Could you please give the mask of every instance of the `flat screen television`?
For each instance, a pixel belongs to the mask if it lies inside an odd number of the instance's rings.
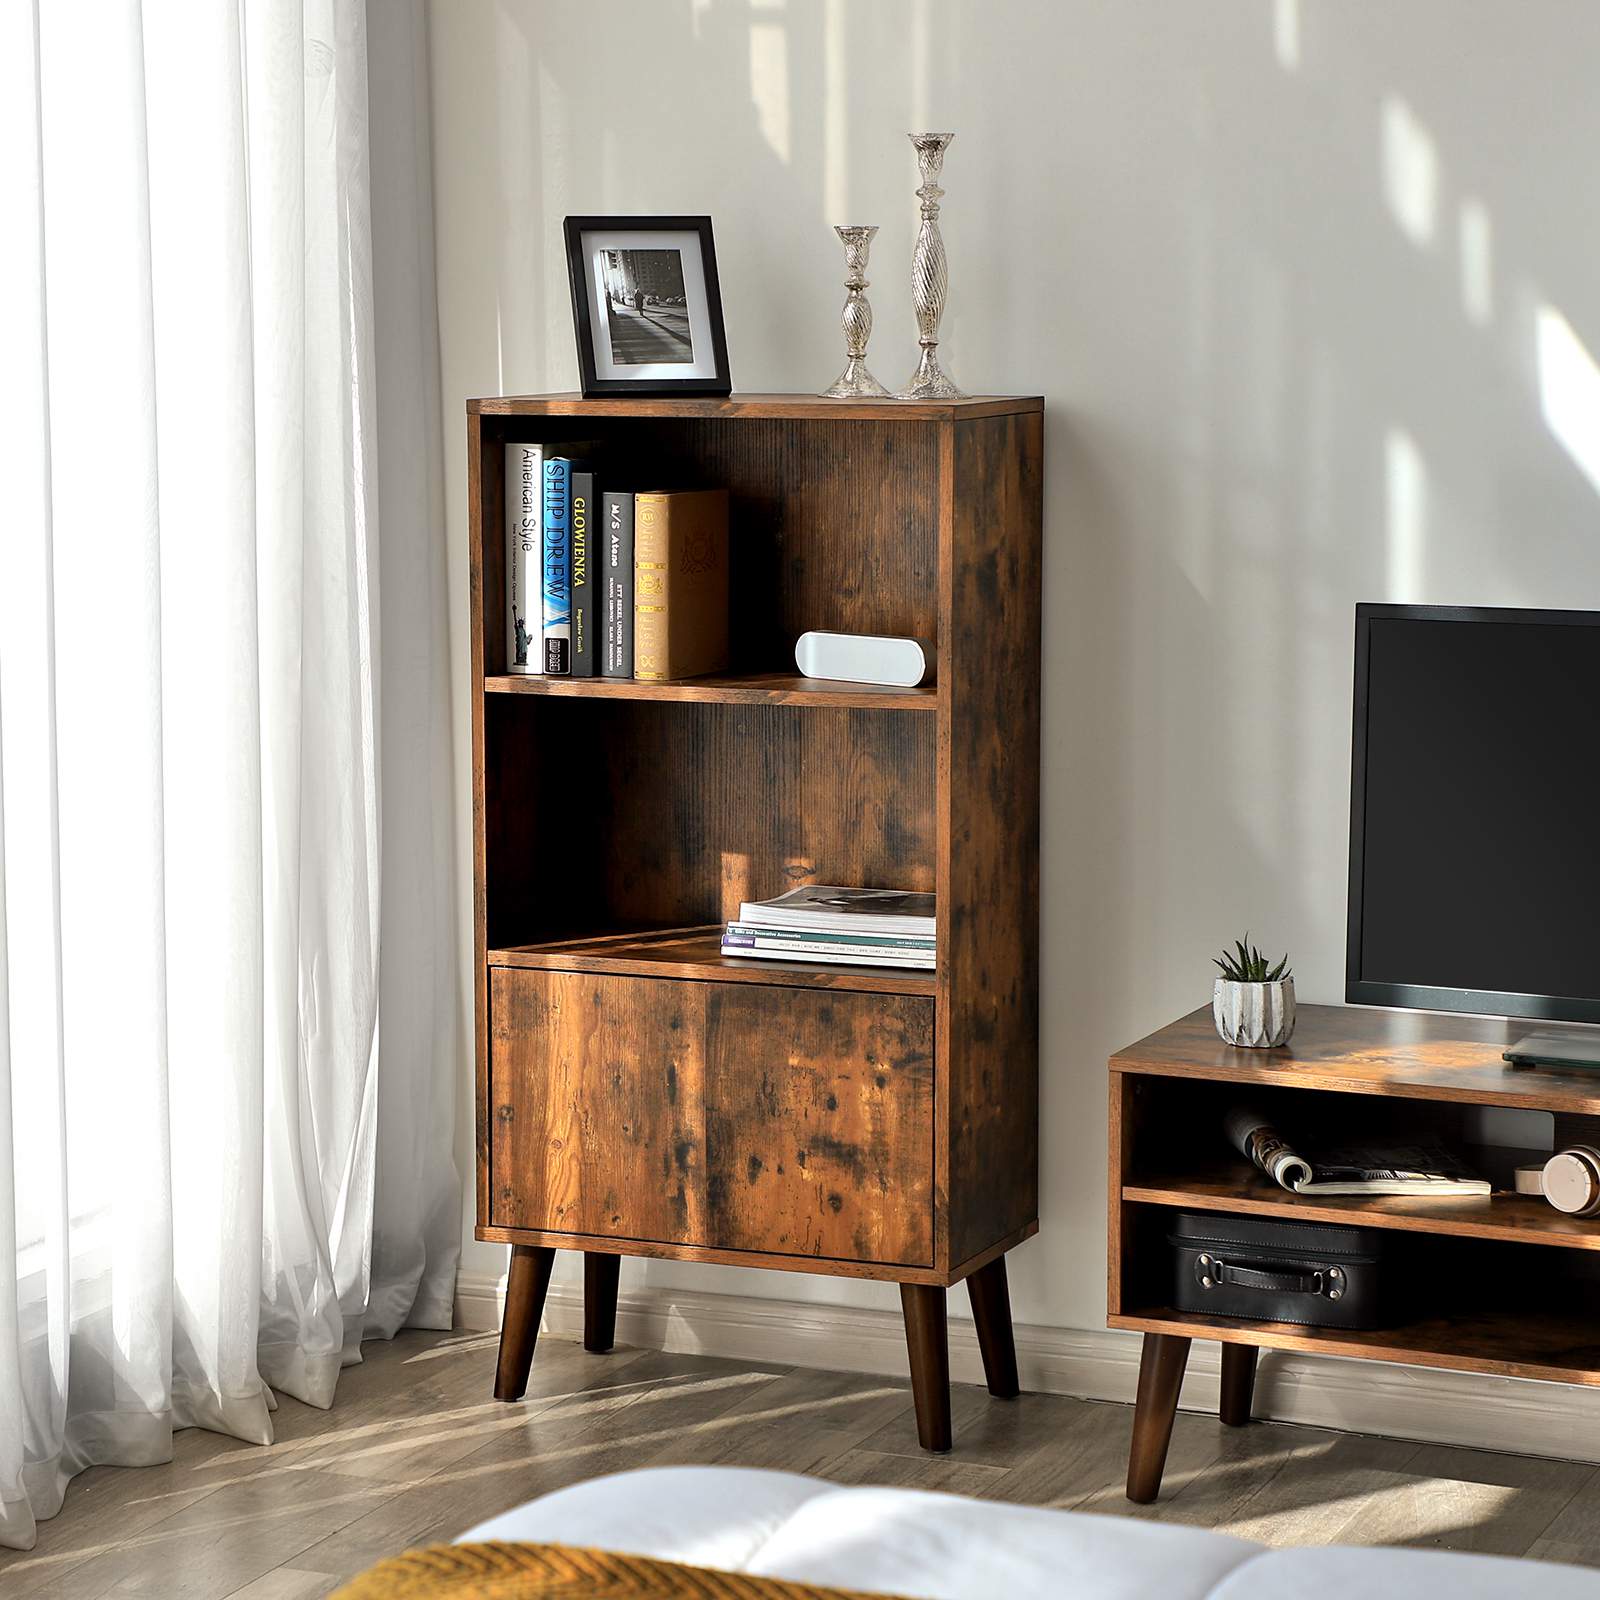
[[[1600,1024],[1600,612],[1362,604],[1357,607],[1346,999],[1352,1002]],[[1573,1059],[1600,1061],[1593,1034]]]

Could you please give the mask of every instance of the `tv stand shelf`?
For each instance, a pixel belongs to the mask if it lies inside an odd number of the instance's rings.
[[[1249,1421],[1257,1348],[1319,1353],[1595,1386],[1600,1376],[1600,1220],[1567,1217],[1540,1199],[1505,1192],[1463,1197],[1340,1197],[1290,1194],[1229,1149],[1221,1122],[1227,1108],[1241,1101],[1260,1108],[1290,1139],[1337,1128],[1340,1137],[1431,1137],[1461,1145],[1474,1107],[1548,1112],[1556,1144],[1600,1142],[1600,1077],[1581,1071],[1512,1068],[1500,1054],[1526,1026],[1489,1018],[1304,1005],[1289,1046],[1271,1051],[1230,1047],[1217,1037],[1209,1008],[1200,1009],[1111,1057],[1108,1325],[1145,1334],[1127,1490],[1130,1499],[1147,1503],[1158,1493],[1186,1358],[1194,1337],[1223,1343],[1222,1420],[1236,1425]],[[1393,1268],[1412,1294],[1397,1324],[1374,1330],[1343,1330],[1205,1316],[1173,1309],[1168,1226],[1178,1211],[1202,1211],[1384,1229],[1395,1235]]]
[[[1488,1196],[1433,1197],[1405,1196],[1334,1196],[1289,1193],[1243,1158],[1210,1166],[1199,1162],[1191,1173],[1139,1173],[1121,1189],[1124,1202],[1171,1206],[1188,1210],[1280,1217],[1296,1221],[1380,1228],[1600,1251],[1600,1221],[1562,1214],[1541,1198],[1500,1190]]]

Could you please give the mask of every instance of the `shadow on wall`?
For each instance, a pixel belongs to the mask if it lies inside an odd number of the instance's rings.
[[[908,128],[956,128],[944,179],[951,294],[941,354],[966,388],[1047,394],[1042,1237],[1017,1252],[1012,1290],[1019,1321],[1097,1326],[1104,1219],[1104,1056],[1207,997],[1210,949],[1242,926],[1292,953],[1306,1001],[1342,996],[1351,641],[1357,599],[1536,605],[1600,602],[1600,209],[1588,204],[1600,114],[1587,74],[1600,46],[1600,11],[1573,0],[1474,11],[1469,28],[1450,0],[1267,0],[1240,7],[1179,8],[1124,0],[1005,0],[982,8],[924,0],[499,1],[490,29],[435,6],[434,28],[480,29],[473,116],[493,132],[492,213],[476,217],[494,252],[499,382],[509,392],[571,386],[576,374],[558,217],[569,212],[710,212],[715,219],[735,383],[744,388],[821,388],[839,365],[840,257],[832,223],[875,221],[872,368],[893,383],[915,358],[906,274],[916,213]],[[892,1305],[885,1287],[785,1276],[760,1285],[771,1294]],[[752,1291],[754,1281],[652,1262],[648,1279]]]

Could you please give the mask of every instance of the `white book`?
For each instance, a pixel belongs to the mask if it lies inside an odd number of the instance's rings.
[[[792,960],[825,964],[847,964],[898,967],[916,970],[934,971],[935,965],[931,959],[909,958],[902,952],[881,955],[861,953],[842,953],[834,949],[825,954],[810,954],[790,948],[775,948],[767,946],[748,947],[724,943],[721,947],[722,955],[742,959],[746,958]]]
[[[723,936],[722,949],[724,954],[752,951],[777,955],[791,954],[807,959],[860,958],[885,961],[889,964],[932,967],[935,963],[935,950],[931,947],[912,948],[903,943],[874,943],[862,940],[843,941],[839,936],[808,938],[796,933],[769,936],[756,929],[740,926],[727,928]]]
[[[539,444],[509,443],[504,448],[504,496],[506,527],[507,672],[512,674],[543,675],[542,510],[544,446]]]
[[[824,930],[849,933],[932,937],[935,931],[935,896],[931,893],[894,890],[848,888],[810,884],[765,901],[742,904],[738,921],[770,927]]]

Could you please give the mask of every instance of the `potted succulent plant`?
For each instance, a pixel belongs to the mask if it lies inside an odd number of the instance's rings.
[[[1217,1032],[1230,1045],[1272,1049],[1287,1043],[1294,1030],[1296,1017],[1295,992],[1287,954],[1274,965],[1249,943],[1247,936],[1214,962],[1222,973],[1214,982],[1213,1013]]]

